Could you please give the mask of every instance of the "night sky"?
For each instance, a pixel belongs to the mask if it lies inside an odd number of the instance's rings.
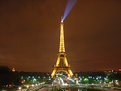
[[[11,67],[15,67],[19,71],[42,72],[52,72],[52,66],[56,63],[58,50],[59,46],[59,32],[60,18],[64,13],[67,1],[68,0],[0,0],[0,65]],[[80,71],[94,71],[109,70],[114,69],[121,68],[121,0],[78,0],[77,2],[67,17],[64,22],[65,38],[65,44],[67,56],[67,59],[70,65],[73,72]]]

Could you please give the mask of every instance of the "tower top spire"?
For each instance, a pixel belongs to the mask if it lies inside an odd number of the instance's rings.
[[[60,43],[59,48],[59,52],[65,52],[64,37],[64,26],[63,28],[64,25],[62,20],[61,18],[60,31]]]

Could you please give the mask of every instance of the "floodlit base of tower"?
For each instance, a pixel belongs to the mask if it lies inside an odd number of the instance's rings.
[[[55,78],[55,75],[60,72],[65,72],[70,79],[73,75],[72,70],[71,72],[70,66],[66,67],[59,67],[55,65],[54,68],[54,69],[51,75],[52,78]]]

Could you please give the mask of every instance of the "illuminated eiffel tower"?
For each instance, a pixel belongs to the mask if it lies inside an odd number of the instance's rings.
[[[71,72],[70,66],[67,61],[65,50],[64,43],[64,30],[63,26],[64,26],[63,22],[61,22],[60,27],[60,40],[59,51],[57,61],[55,66],[54,64],[54,68],[52,73],[51,76],[53,79],[55,77],[56,73],[60,72],[64,72],[69,76],[67,77],[72,77],[73,75],[72,70]]]

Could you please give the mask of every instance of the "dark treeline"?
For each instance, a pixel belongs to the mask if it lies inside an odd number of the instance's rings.
[[[13,84],[17,85],[21,84],[19,82],[18,76],[18,73],[14,72],[11,71],[8,67],[4,66],[0,66],[0,88],[2,88],[6,86],[10,87],[9,86],[9,84]]]
[[[22,85],[21,81],[22,81],[21,77],[26,77],[30,76],[30,77],[34,76],[35,78],[39,76],[41,77],[45,77],[49,76],[49,73],[45,72],[22,72],[24,71],[20,72],[16,72],[18,71],[12,72],[12,70],[8,67],[4,66],[0,66],[0,88],[4,88],[8,87],[8,88],[12,85],[13,86],[17,86]]]
[[[76,72],[73,74],[78,74],[78,76],[106,76],[106,73],[101,71],[102,72]]]

